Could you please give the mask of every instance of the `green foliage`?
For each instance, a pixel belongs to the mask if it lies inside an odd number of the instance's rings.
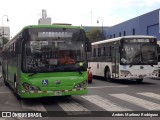
[[[3,47],[9,40],[5,37],[3,37]]]
[[[102,33],[100,29],[98,28],[93,28],[91,31],[87,32],[86,31],[86,36],[92,41],[90,42],[95,42],[101,40],[102,36]]]

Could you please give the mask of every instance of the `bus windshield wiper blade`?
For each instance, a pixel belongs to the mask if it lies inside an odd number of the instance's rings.
[[[34,73],[29,74],[30,77],[36,74],[39,74],[36,72]]]
[[[75,70],[78,72],[79,72],[80,76],[81,75],[83,74],[81,70],[80,69],[76,67],[73,67],[70,69]]]
[[[83,74],[81,70],[77,68],[75,68],[79,73],[81,76]]]

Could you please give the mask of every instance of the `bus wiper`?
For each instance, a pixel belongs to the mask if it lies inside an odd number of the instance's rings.
[[[72,67],[72,70],[76,70],[81,76],[83,74],[81,70],[80,69],[76,67]]]
[[[30,77],[36,74],[37,74],[39,73],[35,72],[28,75]]]
[[[75,65],[75,68],[79,73],[81,76],[83,74],[81,70],[80,71],[79,66],[76,67]],[[76,65],[77,65],[77,64],[76,63]]]
[[[82,71],[79,70],[81,69],[75,68],[79,73],[81,76],[83,74]]]

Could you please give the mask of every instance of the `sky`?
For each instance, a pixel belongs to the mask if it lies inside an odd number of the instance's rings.
[[[42,9],[46,9],[47,13],[47,17],[51,17],[52,19],[52,23],[71,23],[72,25],[85,26],[102,26],[102,22],[103,22],[103,26],[112,26],[117,24],[139,16],[152,11],[160,8],[160,0],[1,0],[0,13],[0,26],[2,26],[2,21],[4,26],[9,26],[10,28],[10,36],[14,37],[24,26],[29,25],[34,25],[38,24],[38,18],[39,20],[42,16]],[[9,19],[9,22],[7,22],[7,15]],[[97,24],[97,19],[99,20],[99,24]]]

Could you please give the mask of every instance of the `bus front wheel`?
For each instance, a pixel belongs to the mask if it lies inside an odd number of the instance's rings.
[[[7,87],[9,85],[7,81],[6,82],[6,77],[3,73],[3,77],[4,83]]]
[[[17,99],[20,100],[21,99],[19,95],[18,96],[17,85],[16,80],[14,83],[14,93]]]
[[[106,70],[105,71],[105,80],[110,82],[111,80],[111,74],[109,69],[108,69]]]

